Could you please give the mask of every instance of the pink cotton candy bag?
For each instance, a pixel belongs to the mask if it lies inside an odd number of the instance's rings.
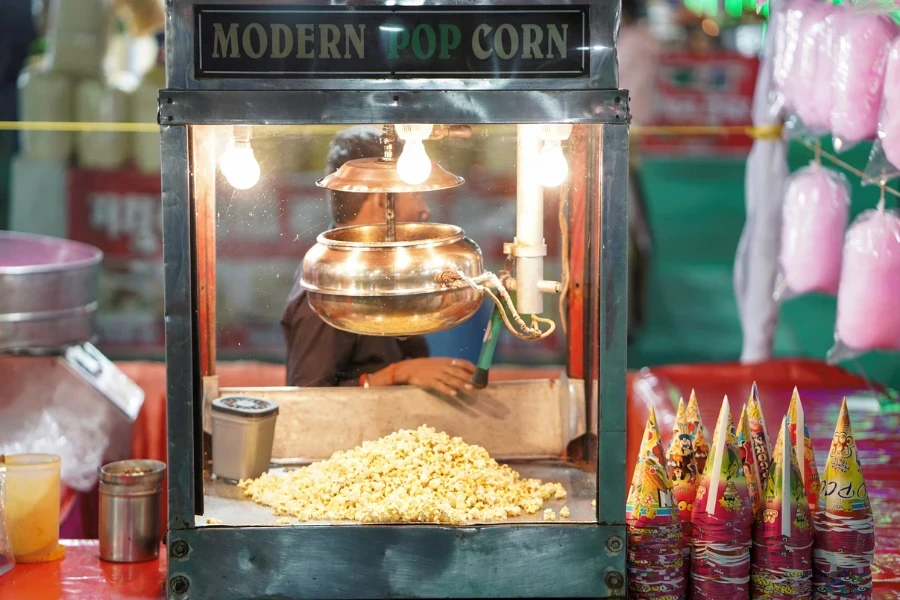
[[[900,37],[892,43],[889,53],[885,76],[879,128],[879,135],[885,156],[895,168],[900,169]]]
[[[774,75],[775,87],[781,94],[781,104],[786,114],[795,112],[799,98],[805,93],[800,75],[801,54],[804,29],[804,17],[816,5],[810,0],[795,0],[788,5],[783,17],[783,23],[775,25],[782,28],[782,33],[776,32],[783,39],[776,39],[776,53],[774,67]]]
[[[889,17],[881,15],[853,13],[851,17],[840,20],[832,80],[833,106],[830,119],[835,148],[840,151],[848,148],[863,140],[875,138],[890,47],[898,32],[897,26]]]
[[[895,211],[884,210],[882,202],[878,209],[866,211],[855,220],[848,231],[844,247],[842,273],[837,303],[837,315],[835,333],[835,345],[829,353],[829,360],[833,362],[859,355],[872,350],[900,350],[900,311],[897,306],[900,299],[900,215]]]
[[[845,7],[828,4],[822,4],[811,8],[804,16],[801,26],[797,94],[795,103],[797,113],[807,131],[814,135],[822,135],[830,131],[831,124],[830,120],[833,107],[832,75],[836,50],[837,28],[851,13]]]
[[[782,233],[778,276],[775,293],[776,299],[784,299],[803,294],[816,292],[833,295],[837,294],[840,282],[842,257],[845,230],[847,225],[850,197],[848,180],[841,174],[814,163],[793,174],[788,180],[784,200]]]

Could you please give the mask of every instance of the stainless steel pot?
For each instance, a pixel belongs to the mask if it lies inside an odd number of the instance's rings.
[[[103,255],[99,249],[81,243],[49,237],[9,232],[0,232],[0,352],[31,352],[56,351],[71,345],[89,342],[94,333],[100,265]]]
[[[442,282],[442,274],[460,272],[472,278],[484,273],[481,249],[454,225],[422,223],[397,223],[395,242],[386,242],[384,225],[371,225],[341,228],[321,234],[303,260],[301,285],[307,292],[311,307],[326,322],[339,329],[365,335],[404,337],[434,333],[460,324],[477,312],[484,294],[472,288]]]

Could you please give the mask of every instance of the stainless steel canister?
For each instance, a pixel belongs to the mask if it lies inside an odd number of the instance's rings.
[[[152,460],[126,460],[111,463],[100,468],[100,511],[99,530],[100,559],[114,562],[140,562],[158,558],[161,532],[161,507],[163,482],[166,467],[163,462]]]
[[[270,464],[278,409],[278,404],[262,399],[239,396],[217,398],[212,404],[212,438],[213,472],[217,477],[236,481],[258,477],[268,469]]]

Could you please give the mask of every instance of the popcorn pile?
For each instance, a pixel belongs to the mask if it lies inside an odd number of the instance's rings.
[[[375,441],[369,441],[351,450],[336,453],[329,459],[290,472],[266,473],[254,480],[243,480],[237,485],[256,503],[274,508],[276,514],[293,516],[301,521],[320,520],[330,521],[349,520],[367,523],[411,522],[459,524],[476,521],[500,521],[523,514],[536,514],[547,499],[566,499],[566,489],[558,483],[544,483],[536,479],[524,479],[507,465],[500,465],[480,446],[468,445],[460,439],[421,425],[417,430],[402,430]]]

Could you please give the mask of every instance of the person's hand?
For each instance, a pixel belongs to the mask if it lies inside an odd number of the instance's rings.
[[[471,378],[475,371],[475,365],[462,359],[440,358],[424,358],[404,361],[396,364],[395,379],[396,384],[405,384],[433,390],[451,396],[457,396],[459,391],[469,391],[473,389]]]

